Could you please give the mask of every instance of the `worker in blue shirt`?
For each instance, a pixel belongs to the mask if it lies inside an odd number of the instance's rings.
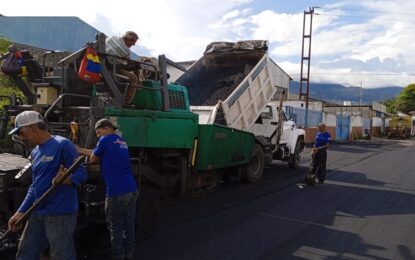
[[[312,152],[313,158],[313,166],[311,174],[315,176],[317,171],[317,177],[319,181],[319,184],[324,184],[326,177],[327,150],[330,145],[330,141],[331,137],[329,133],[326,130],[326,125],[323,123],[319,123],[318,126],[319,131],[317,132],[314,145]]]
[[[78,206],[77,193],[77,186],[86,179],[86,173],[84,167],[78,167],[48,199],[48,200],[33,212],[26,223],[18,248],[16,260],[40,259],[42,252],[49,247],[51,259],[71,260],[76,259],[76,252],[73,239],[73,234],[76,224]],[[16,116],[15,127],[9,134],[14,134],[19,136],[21,140],[34,148],[31,153],[30,158],[32,165],[32,183],[28,189],[26,197],[17,211],[8,222],[9,228],[16,232],[19,228],[14,223],[51,187],[52,183],[70,167],[79,154],[75,146],[66,138],[52,135],[47,131],[47,127],[41,115],[34,111],[25,111]]]
[[[105,211],[111,238],[111,256],[113,260],[134,259],[135,239],[135,218],[138,195],[138,191],[137,184],[134,178],[131,166],[127,143],[118,135],[114,132],[118,129],[118,126],[112,123],[109,119],[103,118],[95,123],[95,129],[98,140],[96,147],[92,150],[78,148],[80,153],[89,156],[91,162],[100,162],[101,170],[106,187]]]

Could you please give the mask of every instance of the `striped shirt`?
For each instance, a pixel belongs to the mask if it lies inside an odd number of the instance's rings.
[[[131,51],[130,50],[125,43],[122,37],[114,36],[106,38],[106,53],[112,55],[117,56],[121,58],[130,58]],[[122,63],[122,61],[114,58],[112,57],[108,57],[109,62],[119,63],[117,64]]]

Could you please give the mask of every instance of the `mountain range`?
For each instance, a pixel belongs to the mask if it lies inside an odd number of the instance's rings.
[[[367,89],[369,88],[351,87],[347,87],[343,85],[339,84],[315,83],[310,83],[310,98],[341,104],[344,101],[351,101],[352,104],[360,104],[360,96],[362,100],[362,104],[367,104],[373,101],[377,102],[386,100],[398,96],[403,89],[402,87],[393,86],[387,87],[375,88]],[[294,81],[290,83],[290,93],[298,94],[300,86],[299,82]],[[303,88],[302,92],[305,93],[306,91],[306,84],[303,84]]]

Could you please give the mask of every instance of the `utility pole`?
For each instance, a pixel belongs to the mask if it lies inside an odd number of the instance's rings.
[[[362,80],[360,83],[360,95],[359,104],[360,114],[361,118],[363,118],[362,111],[362,92],[363,94],[362,89]]]
[[[311,47],[312,29],[312,24],[314,12],[314,9],[319,7],[310,7],[308,11],[304,11],[303,26],[302,50],[301,59],[300,87],[299,98],[301,101],[304,95],[305,99],[306,107],[305,120],[305,124],[304,128],[308,126],[308,116],[309,96],[310,74]],[[306,20],[309,15],[309,29],[306,33]],[[303,82],[307,83],[306,84],[306,93],[303,93]],[[306,43],[308,46],[308,52],[306,55],[304,52]],[[307,71],[306,75],[304,75],[304,66],[307,66]],[[303,64],[306,63],[306,65]]]

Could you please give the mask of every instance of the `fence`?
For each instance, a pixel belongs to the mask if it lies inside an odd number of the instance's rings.
[[[305,127],[305,119],[306,111],[305,109],[288,106],[286,106],[285,109],[286,114],[290,117],[295,121],[297,126]],[[311,111],[309,110],[307,114],[307,127],[317,126],[317,124],[323,120],[323,113],[319,111]]]

